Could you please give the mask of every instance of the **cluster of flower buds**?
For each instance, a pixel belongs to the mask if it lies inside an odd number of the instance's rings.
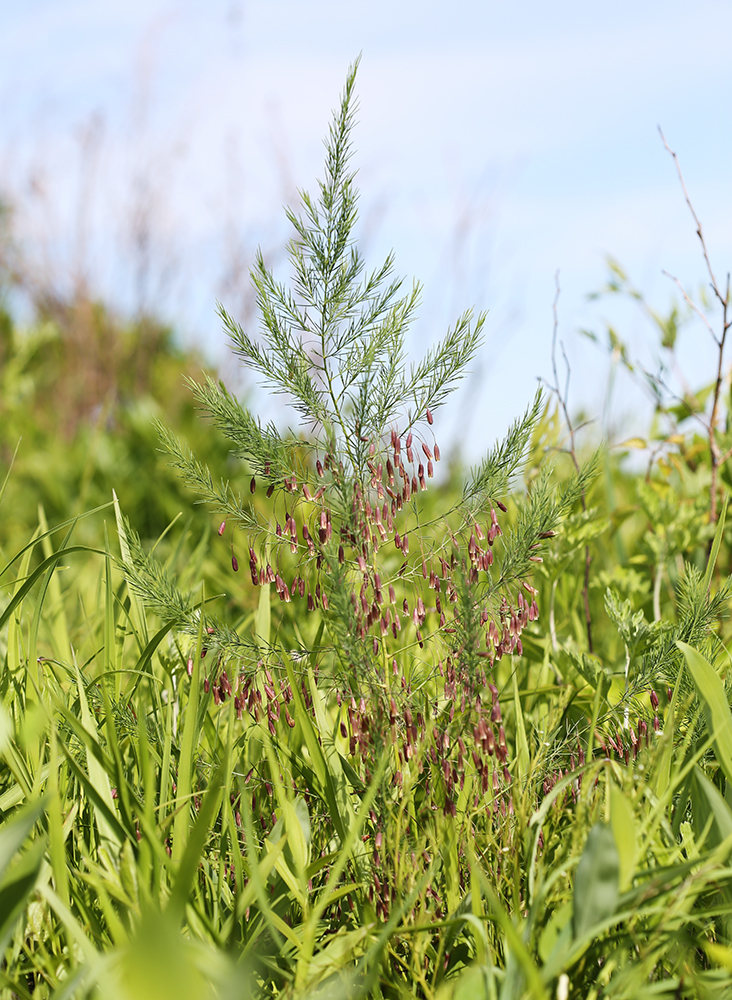
[[[521,655],[523,651],[521,635],[526,626],[538,618],[538,606],[535,598],[536,590],[525,581],[522,585],[532,599],[528,601],[520,591],[518,594],[515,607],[510,606],[505,596],[502,600],[497,621],[490,620],[486,632],[485,642],[490,660],[499,659],[505,654]]]
[[[617,726],[615,733],[606,734],[605,740],[599,739],[600,744],[608,758],[611,750],[617,755],[618,759],[624,761],[626,765],[636,759],[641,749],[650,745],[651,736],[650,729],[645,719],[640,717],[637,722],[637,729],[631,726],[623,733]],[[657,714],[653,722],[653,731],[658,731],[660,723]]]
[[[266,717],[271,734],[276,736],[276,724],[282,713],[289,728],[296,726],[288,707],[294,698],[289,683],[281,682],[279,695],[275,688],[275,683],[269,670],[260,660],[259,667],[264,674],[264,681],[260,684],[256,684],[252,675],[239,674],[233,684],[225,669],[213,679],[206,677],[203,683],[205,693],[212,693],[214,702],[217,706],[223,703],[229,698],[233,697],[237,718],[241,719],[244,711],[249,712],[256,721],[263,712]]]
[[[372,742],[371,732],[373,728],[372,723],[365,699],[361,697],[358,703],[352,695],[346,706],[348,724],[344,721],[340,721],[340,731],[343,738],[349,740],[349,755],[354,756],[359,755],[366,761]]]

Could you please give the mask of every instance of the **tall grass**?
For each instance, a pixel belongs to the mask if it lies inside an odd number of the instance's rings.
[[[707,485],[671,462],[640,487],[607,455],[579,474],[546,463],[562,435],[554,410],[537,402],[461,487],[453,480],[427,490],[425,469],[404,480],[399,527],[375,513],[372,499],[396,467],[475,347],[469,317],[402,383],[399,334],[414,301],[375,291],[390,265],[367,280],[368,328],[335,378],[322,353],[334,415],[310,378],[313,355],[281,338],[286,387],[318,416],[296,441],[261,425],[212,380],[196,389],[245,458],[244,481],[268,485],[269,496],[250,507],[228,482],[219,483],[172,433],[163,438],[186,477],[230,523],[219,536],[208,523],[192,540],[172,525],[151,551],[141,543],[118,499],[50,528],[42,507],[31,538],[19,540],[0,571],[0,995],[4,997],[390,997],[454,998],[732,996],[732,806],[732,724],[721,622],[731,593],[717,566],[727,551],[725,505],[715,525],[692,518]],[[306,200],[308,225],[292,217],[301,242],[292,252],[300,289],[317,296],[331,278],[309,282],[307,255],[336,280],[343,321],[358,325],[347,281],[361,274],[352,254],[339,272],[328,255],[348,251],[355,199],[346,165],[354,72],[332,129],[322,205]],[[256,285],[271,335],[282,333],[273,305],[298,311],[259,260]],[[588,652],[582,592],[586,545],[595,553],[588,605],[593,616],[594,654]],[[248,533],[251,583],[242,584],[231,534],[233,522]],[[273,358],[232,324],[237,349],[267,368]],[[352,369],[364,381],[345,409],[335,383]],[[217,547],[232,561],[230,575],[204,573],[208,551]],[[77,539],[84,523],[94,523],[98,546]]]

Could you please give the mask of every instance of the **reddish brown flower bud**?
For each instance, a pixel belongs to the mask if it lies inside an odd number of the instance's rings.
[[[319,458],[316,461],[316,470],[319,477],[322,478],[324,474],[323,466]]]
[[[268,488],[266,492],[267,499],[272,497],[275,487],[274,484],[271,484]]]
[[[218,535],[221,536],[224,534],[225,529],[226,525],[226,520],[222,521],[218,529]]]
[[[254,494],[256,490],[256,479],[254,476],[251,478],[250,485],[250,494]]]
[[[236,557],[233,553],[233,550],[231,560],[232,568],[234,572],[238,572],[238,561]]]
[[[656,691],[652,689],[650,693],[650,700],[654,713],[658,709],[659,701]]]

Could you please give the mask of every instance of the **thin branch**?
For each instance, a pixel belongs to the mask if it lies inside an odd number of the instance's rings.
[[[726,339],[732,320],[728,318],[730,301],[730,277],[728,272],[725,296],[721,293],[711,264],[703,234],[701,223],[692,205],[676,153],[671,149],[659,126],[659,132],[665,148],[673,158],[686,202],[693,218],[714,293],[722,307],[722,325],[721,336],[717,337],[706,319],[705,323],[713,336],[718,348],[717,370],[708,433],[711,464],[710,501],[710,521],[713,525],[717,519],[717,500],[719,467],[725,461],[716,438],[717,424],[723,377],[724,354]],[[688,301],[688,296],[681,289]]]
[[[659,125],[658,130],[664,146],[668,153],[672,156],[687,205],[693,217],[696,228],[697,235],[700,241],[707,269],[710,276],[712,288],[720,303],[724,306],[726,305],[726,299],[722,297],[711,264],[702,230],[702,225],[694,209],[686,186],[677,155],[670,147],[666,139],[662,130]]]
[[[719,341],[715,332],[708,319],[691,298],[677,277],[662,268],[662,274],[674,282],[680,291],[687,303],[702,321],[709,331],[716,343],[719,345]]]

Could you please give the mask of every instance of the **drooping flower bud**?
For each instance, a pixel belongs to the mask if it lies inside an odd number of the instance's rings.
[[[224,534],[225,529],[226,525],[226,520],[222,521],[218,529],[218,535],[221,536]]]

